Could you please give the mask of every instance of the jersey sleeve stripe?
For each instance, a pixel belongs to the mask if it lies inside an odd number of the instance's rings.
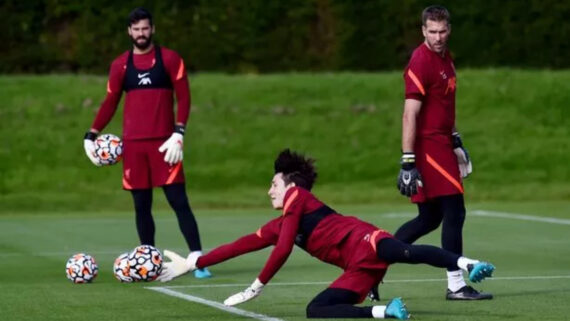
[[[255,234],[260,238],[262,238],[262,232],[260,227],[256,232]]]
[[[112,91],[110,87],[110,83],[111,82],[107,81],[107,93],[112,93]]]
[[[298,190],[295,190],[291,196],[290,196],[285,205],[283,209],[283,216],[286,213],[289,207],[298,195]]]
[[[181,79],[183,77],[184,71],[185,69],[183,60],[181,58],[178,72],[176,77],[176,81]]]
[[[428,154],[426,154],[426,159],[428,163],[432,166],[449,181],[462,193],[464,193],[464,191],[462,185],[451,175],[441,166]]]
[[[133,189],[129,182],[128,181],[124,176],[122,180],[123,186],[123,188],[127,190],[131,190]]]
[[[177,175],[181,168],[182,164],[182,162],[179,162],[174,168],[170,174],[165,184],[171,184]]]
[[[376,251],[376,239],[377,235],[383,230],[375,230],[370,238],[370,243],[375,253]]]
[[[425,90],[422,84],[415,74],[413,73],[411,69],[408,69],[408,75],[423,95],[425,96]]]

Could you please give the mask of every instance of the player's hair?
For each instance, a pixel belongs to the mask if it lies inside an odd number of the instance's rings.
[[[275,173],[282,173],[285,186],[294,181],[295,184],[310,191],[317,177],[314,165],[315,160],[298,153],[294,152],[287,148],[279,153],[275,161],[274,166]]]
[[[436,22],[442,21],[446,21],[449,25],[450,21],[450,14],[448,10],[444,7],[440,5],[433,5],[424,9],[422,13],[422,22],[425,27],[426,25],[427,20],[438,21]]]
[[[138,7],[131,11],[128,17],[128,25],[126,25],[130,27],[133,24],[137,23],[141,20],[148,19],[151,27],[153,24],[152,16],[150,12],[144,8],[142,7]]]

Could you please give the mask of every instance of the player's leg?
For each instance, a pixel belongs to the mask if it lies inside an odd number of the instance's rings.
[[[431,201],[427,201],[422,203],[418,203],[418,216],[402,225],[397,231],[394,236],[398,239],[409,244],[413,243],[422,236],[423,236],[438,228],[442,220],[443,215],[436,202]]]
[[[470,273],[470,279],[474,282],[478,282],[492,275],[494,268],[492,264],[471,259],[445,250],[431,245],[412,245],[405,243],[393,238],[383,238],[378,241],[376,248],[378,258],[389,263],[427,264],[435,267],[446,268],[449,270],[463,270]]]
[[[168,201],[173,210],[175,211],[180,229],[188,246],[191,251],[200,251],[202,250],[198,226],[194,215],[191,209],[187,196],[184,183],[179,183],[177,184],[167,185],[163,186],[163,190]]]
[[[133,189],[131,192],[134,202],[136,226],[138,234],[141,244],[151,245],[155,245],[154,235],[155,237],[155,224],[151,213],[152,201],[152,189]]]
[[[437,198],[443,213],[442,234],[441,238],[442,248],[454,253],[462,255],[462,232],[465,219],[465,213],[464,198],[463,194],[455,194],[457,195],[442,196]],[[465,283],[463,276],[463,271],[459,269],[447,269],[448,287],[446,297],[449,300],[473,300],[492,299],[492,294],[486,293],[481,293]]]
[[[377,306],[359,307],[354,305],[360,302],[360,295],[356,292],[350,290],[337,288],[327,288],[313,299],[308,305],[306,309],[307,318],[388,318],[407,319],[409,315],[400,297],[390,301],[387,306]]]
[[[152,191],[151,179],[149,175],[150,169],[150,165],[146,156],[147,145],[147,141],[133,141],[125,140],[123,143],[123,188],[130,191],[134,202],[136,226],[138,234],[141,244],[155,245],[155,226],[151,211],[153,198]]]
[[[184,184],[185,180],[183,164],[181,163],[170,165],[164,161],[164,154],[158,151],[159,147],[164,143],[164,139],[155,139],[148,146],[148,156],[151,167],[152,186],[161,186],[170,205],[176,214],[179,226],[191,253],[197,254],[201,254],[201,243],[197,224],[193,213],[190,207]],[[196,269],[194,272],[195,277],[199,278],[210,277],[211,275],[207,269],[203,270]]]
[[[177,183],[175,184],[167,185],[163,186],[163,190],[168,201],[173,210],[175,211],[180,229],[191,252],[201,252],[202,248],[200,238],[198,226],[194,215],[191,209],[186,192],[184,183]],[[211,277],[211,274],[207,268],[202,269],[197,269],[193,272],[196,278],[206,278]]]

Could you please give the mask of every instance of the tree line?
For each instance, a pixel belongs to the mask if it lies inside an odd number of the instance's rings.
[[[239,73],[258,73],[300,71],[373,71],[402,69],[414,48],[422,41],[420,16],[422,9],[433,2],[422,0],[165,0],[160,1],[64,0],[3,0],[0,5],[1,47],[0,73],[37,73],[70,72],[106,73],[112,59],[131,47],[126,32],[126,17],[134,7],[143,6],[153,12],[156,29],[155,41],[177,51],[184,57],[188,70]],[[471,0],[455,1],[448,0],[439,2],[450,10],[452,17],[450,48],[459,67],[473,67],[570,68],[570,24],[567,19],[570,15],[570,2],[551,0],[502,1],[498,0]]]

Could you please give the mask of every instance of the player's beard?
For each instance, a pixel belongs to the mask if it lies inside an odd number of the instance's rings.
[[[145,50],[151,45],[152,41],[152,36],[151,34],[148,38],[144,36],[140,36],[137,38],[136,39],[131,37],[132,42],[136,48],[137,47],[140,50]],[[139,42],[137,41],[141,39],[142,39],[146,40],[143,42]]]

